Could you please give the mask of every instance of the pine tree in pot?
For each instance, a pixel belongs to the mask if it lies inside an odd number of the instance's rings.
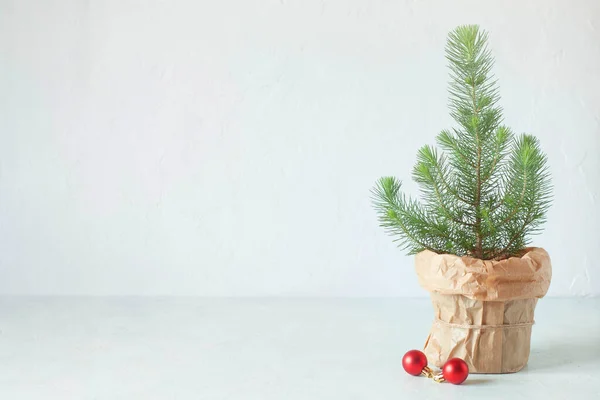
[[[393,177],[382,177],[372,191],[374,204],[381,224],[409,254],[415,254],[415,265],[420,284],[430,292],[435,314],[435,319],[424,350],[430,362],[440,367],[448,358],[461,357],[468,363],[471,372],[488,373],[517,372],[527,363],[534,309],[538,299],[546,295],[551,279],[550,257],[542,248],[527,247],[531,235],[539,232],[551,200],[551,185],[545,157],[536,138],[529,135],[515,136],[509,128],[503,125],[497,83],[492,74],[493,59],[487,45],[487,34],[475,26],[460,26],[449,34],[446,51],[450,71],[449,104],[451,115],[457,123],[455,128],[443,131],[436,137],[440,152],[431,146],[424,146],[418,152],[413,178],[421,187],[422,203],[401,193],[401,183]]]

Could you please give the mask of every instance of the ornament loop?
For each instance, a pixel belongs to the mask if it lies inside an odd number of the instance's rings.
[[[434,373],[432,369],[427,366],[425,366],[421,372],[421,376],[422,375],[428,378],[434,378]]]

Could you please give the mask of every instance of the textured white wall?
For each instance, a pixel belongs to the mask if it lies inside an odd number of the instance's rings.
[[[369,189],[379,175],[392,174],[408,179],[417,148],[452,123],[446,108],[446,72],[443,49],[447,32],[460,23],[478,23],[490,32],[507,125],[539,136],[549,157],[557,193],[545,233],[534,240],[552,254],[554,271],[551,295],[591,295],[600,293],[600,272],[596,252],[600,243],[600,189],[600,2],[595,0],[401,1],[270,1],[0,0],[0,294],[116,294],[425,296],[416,283],[411,258],[401,254],[378,227],[369,203]],[[416,187],[408,180],[406,187],[414,193]]]

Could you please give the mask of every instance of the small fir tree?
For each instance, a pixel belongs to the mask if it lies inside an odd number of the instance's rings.
[[[545,155],[541,152],[537,138],[527,135],[514,136],[510,129],[502,124],[502,109],[497,105],[499,98],[497,83],[491,72],[494,61],[487,47],[487,34],[475,25],[458,27],[448,35],[446,54],[450,69],[449,100],[450,113],[458,127],[442,131],[437,137],[437,144],[444,152],[438,152],[433,146],[424,146],[418,152],[412,178],[420,185],[423,201],[419,202],[400,192],[401,182],[393,177],[382,177],[372,190],[372,199],[381,224],[410,255],[423,250],[469,256],[482,259],[500,259],[519,254],[529,242],[529,236],[540,231],[551,202],[551,185]]]

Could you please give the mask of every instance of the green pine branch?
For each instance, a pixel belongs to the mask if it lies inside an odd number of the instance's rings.
[[[413,254],[423,250],[472,256],[483,259],[498,259],[517,254],[529,243],[529,236],[540,232],[552,199],[552,191],[546,157],[541,151],[539,141],[531,135],[514,136],[511,130],[502,124],[502,110],[497,104],[500,99],[496,81],[491,73],[494,61],[487,46],[487,34],[475,26],[459,26],[449,34],[445,54],[450,68],[449,101],[450,114],[458,124],[456,128],[442,131],[437,137],[437,143],[442,152],[431,146],[424,146],[418,152],[412,177],[420,186],[422,198],[419,202],[404,195],[401,191],[401,182],[392,177],[381,178],[372,191],[372,199],[381,225],[402,248]]]

